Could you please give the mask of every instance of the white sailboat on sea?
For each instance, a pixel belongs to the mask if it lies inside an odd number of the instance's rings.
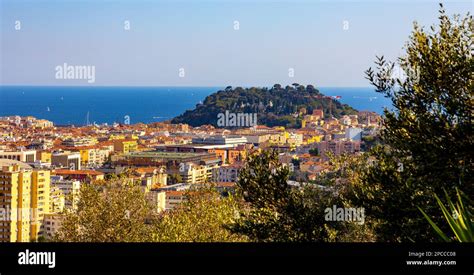
[[[50,107],[48,105],[47,110],[47,112],[50,112]]]

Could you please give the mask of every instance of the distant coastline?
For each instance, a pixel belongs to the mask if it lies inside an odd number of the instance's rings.
[[[130,124],[160,122],[172,119],[187,110],[192,109],[207,96],[223,88],[224,87],[192,87],[188,86],[174,87],[150,87],[112,86],[16,86],[6,85],[0,87],[0,116],[10,116],[14,115],[29,116],[50,120],[56,125],[66,126],[71,125],[79,126],[93,123],[102,124],[124,123],[128,116]],[[330,96],[341,96],[340,101],[359,110],[373,111],[381,114],[384,106],[390,106],[390,102],[374,91],[369,87],[316,87],[324,94]]]

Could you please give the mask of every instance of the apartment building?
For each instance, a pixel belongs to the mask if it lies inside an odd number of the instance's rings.
[[[63,178],[65,177],[56,175],[57,176],[51,176],[51,187],[57,188],[61,193],[63,195],[64,201],[64,206],[70,208],[75,208],[78,202],[81,183],[79,180],[73,180],[75,179],[67,180]]]
[[[51,213],[60,213],[64,211],[65,207],[65,201],[66,199],[64,195],[59,188],[52,184],[50,188],[50,207]]]
[[[62,223],[64,219],[64,214],[56,213],[48,213],[50,214],[45,214],[44,223],[44,235],[47,239],[51,239],[60,230]]]
[[[126,153],[133,152],[138,150],[138,144],[137,140],[133,139],[119,139],[117,140],[113,140],[114,150],[116,152],[122,153]]]
[[[318,143],[318,147],[317,147],[320,155],[322,156],[324,160],[329,160],[327,152],[331,152],[333,154],[337,156],[345,153],[349,154],[353,154],[359,152],[360,150],[360,141],[350,141],[338,140],[335,140],[331,141],[325,141]]]
[[[108,159],[113,150],[107,147],[80,147],[76,149],[78,149],[81,157],[81,165],[87,167],[98,167],[104,164]]]
[[[219,162],[215,162],[205,163],[199,164],[190,162],[188,163],[181,163],[179,167],[179,171],[178,173],[181,177],[183,183],[192,184],[202,184],[208,182],[212,180],[213,171],[219,167]]]
[[[50,175],[48,170],[35,170],[29,165],[19,161],[2,159],[0,162],[0,208],[2,212],[0,216],[0,242],[28,242],[32,240],[36,240],[42,233],[42,227],[44,219],[44,215],[50,212]]]
[[[166,193],[166,197],[165,210],[171,210],[173,209],[180,204],[185,200],[185,191],[167,191]]]
[[[50,212],[50,189],[51,185],[50,178],[50,171],[46,170],[33,170],[32,177],[31,204],[33,211],[34,219],[38,222],[32,223],[31,230],[31,239],[35,240],[43,234],[43,227],[44,215]]]

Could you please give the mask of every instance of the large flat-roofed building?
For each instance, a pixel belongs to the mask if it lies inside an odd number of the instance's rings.
[[[209,150],[221,149],[223,150],[237,148],[238,146],[231,144],[220,145],[210,144],[174,144],[172,145],[164,145],[158,146],[157,145],[156,150],[162,152],[172,152],[195,153],[205,153],[209,152]]]
[[[180,163],[193,162],[199,162],[197,163],[205,162],[220,161],[214,154],[204,153],[175,152],[149,151],[147,152],[134,152],[126,154],[112,156],[112,161],[115,165],[128,166],[156,166],[167,165],[168,168],[171,164],[179,165]]]
[[[206,137],[196,137],[192,139],[192,143],[195,144],[204,144],[223,145],[232,145],[243,144],[247,143],[247,139],[245,137],[241,136],[208,136]]]
[[[171,176],[180,174],[182,182],[191,184],[202,183],[206,182],[212,178],[213,169],[216,169],[222,162],[222,160],[214,154],[208,153],[197,153],[169,152],[152,151],[148,152],[136,152],[111,157],[114,165],[123,167],[126,166],[130,167],[143,166],[160,166],[165,165],[167,169],[167,174]]]
[[[223,163],[227,163],[231,164],[235,162],[240,162],[244,160],[247,155],[247,151],[251,145],[239,144],[214,145],[208,144],[178,144],[176,145],[165,145],[156,147],[156,151],[169,152],[206,153],[210,153],[215,155],[221,159]]]

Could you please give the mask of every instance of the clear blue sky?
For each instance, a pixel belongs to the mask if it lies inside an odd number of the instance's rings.
[[[210,1],[153,1],[133,0],[127,1],[29,0],[1,0],[0,83],[4,85],[92,85],[80,80],[67,81],[55,79],[55,66],[65,63],[72,65],[92,65],[96,67],[96,85],[183,86],[269,86],[275,83],[290,84],[294,82],[319,86],[338,86],[342,87],[369,86],[362,72],[373,64],[375,54],[393,59],[403,53],[403,47],[408,38],[415,20],[425,27],[437,22],[438,1],[419,0],[381,1],[370,0],[362,1],[272,1],[218,0]],[[448,14],[460,13],[465,14],[473,8],[472,0],[460,1],[444,1]],[[124,20],[129,20],[131,29],[124,31]],[[21,31],[15,30],[15,20],[21,21]],[[185,78],[179,78],[179,68],[185,68]],[[294,68],[294,79],[288,76],[289,68]],[[235,20],[239,21],[240,29],[234,30]],[[345,19],[349,24],[348,30],[343,29]]]

